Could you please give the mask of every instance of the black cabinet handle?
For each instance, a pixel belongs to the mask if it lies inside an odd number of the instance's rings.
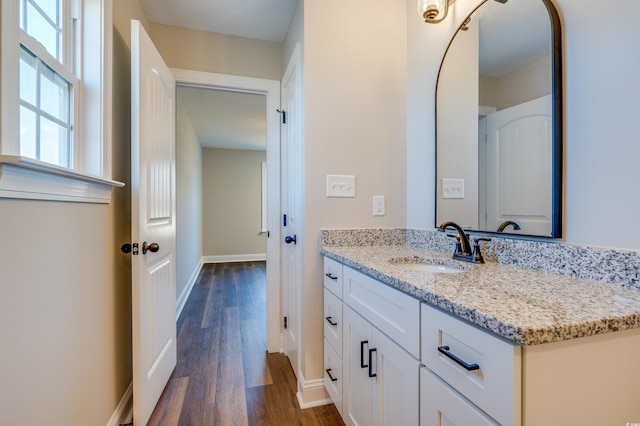
[[[438,351],[458,364],[464,368],[468,371],[478,370],[480,368],[478,364],[474,363],[475,364],[470,364],[461,359],[449,351],[450,350],[449,346],[441,346],[437,347]]]
[[[364,352],[364,345],[367,344],[368,344],[368,340],[365,340],[360,342],[361,350],[360,358],[361,362],[361,368],[366,368],[369,366],[365,364],[363,360]]]
[[[325,275],[329,278],[333,280],[337,280],[339,278],[336,276],[334,276],[330,273],[326,273]]]
[[[332,382],[337,381],[338,379],[333,377],[331,373],[331,369],[330,368],[325,370]]]
[[[373,352],[377,352],[377,349],[376,348],[373,348],[369,349],[368,359],[369,363],[368,370],[368,374],[370,378],[373,378],[377,376],[377,374],[372,372],[372,354]]]
[[[324,318],[329,322],[329,324],[332,326],[336,326],[339,324],[337,323],[332,321],[332,317],[330,316]]]

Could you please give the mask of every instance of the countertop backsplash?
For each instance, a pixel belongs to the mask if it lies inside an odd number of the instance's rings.
[[[483,244],[483,253],[486,262],[494,262],[584,279],[602,282],[640,290],[640,252],[571,245],[553,241],[536,241],[499,237]],[[331,246],[335,247],[403,245],[453,253],[454,241],[443,233],[431,230],[396,228],[374,228],[370,229],[325,229],[320,232],[321,246]]]

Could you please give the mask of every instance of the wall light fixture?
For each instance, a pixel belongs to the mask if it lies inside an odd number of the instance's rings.
[[[446,17],[448,10],[448,0],[418,0],[417,8],[420,15],[424,18],[425,22],[430,23],[436,23],[442,21]]]

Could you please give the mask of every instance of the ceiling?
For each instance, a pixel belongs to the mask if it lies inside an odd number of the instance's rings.
[[[284,41],[294,10],[298,0],[141,0],[147,18],[150,22],[280,43]],[[177,94],[183,103],[202,146],[209,148],[220,148],[262,150],[266,150],[266,96],[251,94],[190,87],[180,87]]]
[[[283,42],[296,5],[298,0],[140,0],[147,17],[150,22],[187,28],[251,38],[275,42]]]
[[[182,101],[187,113],[202,147],[214,148],[261,150],[266,150],[266,95],[207,89],[199,87],[178,87],[178,98]]]

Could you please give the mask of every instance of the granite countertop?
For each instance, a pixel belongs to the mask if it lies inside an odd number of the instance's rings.
[[[389,245],[385,246],[321,246],[321,252],[326,256],[367,274],[406,293],[510,340],[525,345],[534,345],[640,327],[640,290],[492,262],[478,265],[452,260],[451,255],[438,251],[406,245]],[[417,257],[432,259],[437,263],[457,265],[468,270],[459,274],[433,273],[408,270],[392,263],[391,258]]]

